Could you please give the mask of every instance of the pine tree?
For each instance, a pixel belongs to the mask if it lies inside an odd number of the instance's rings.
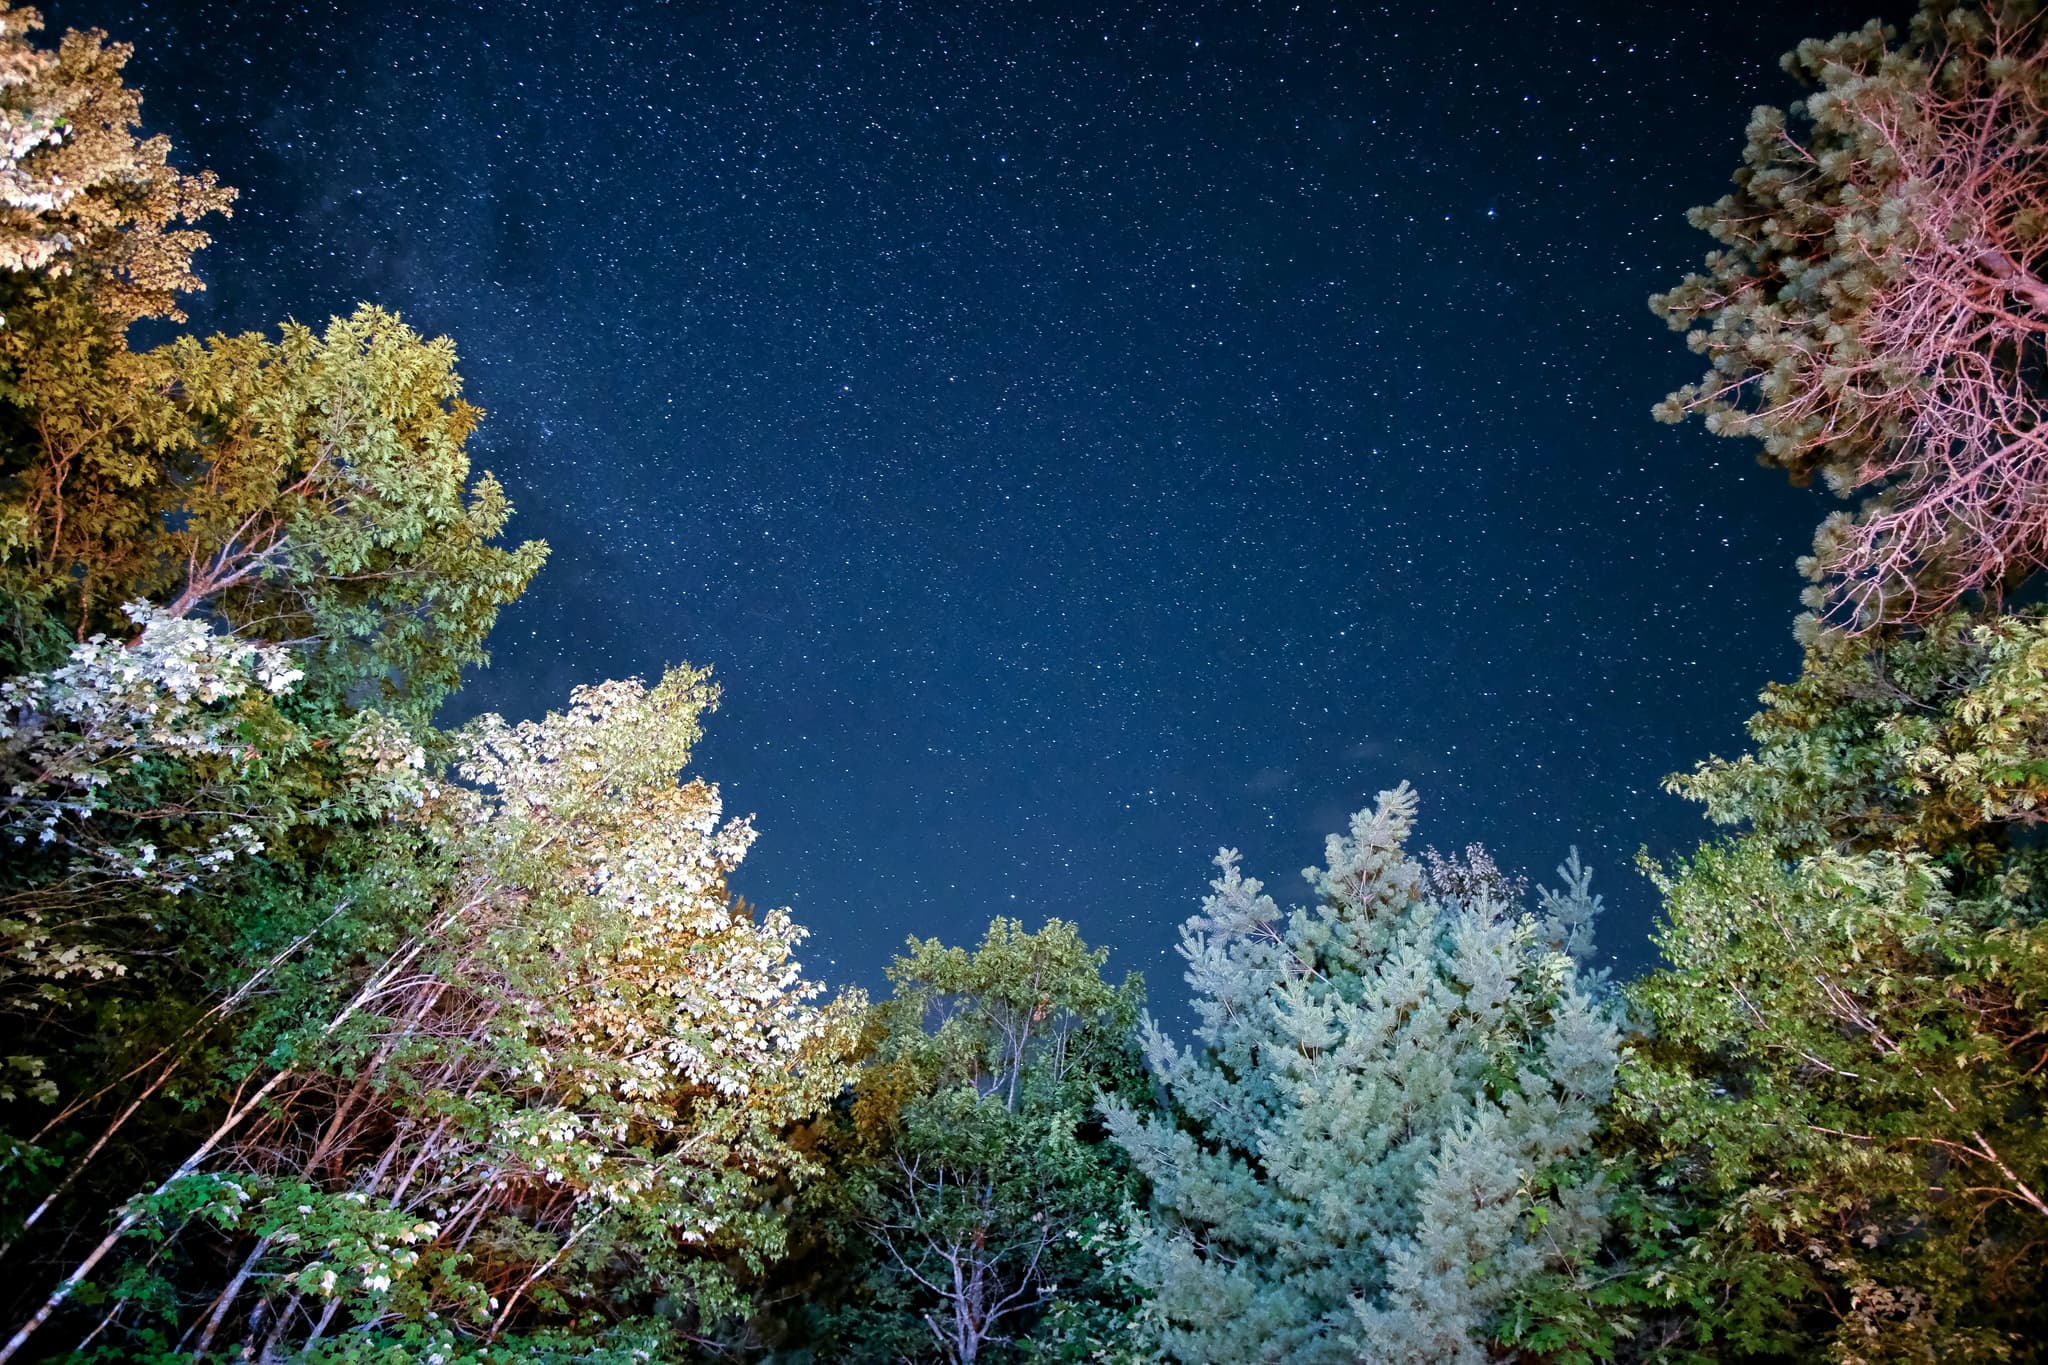
[[[1604,1228],[1605,1184],[1586,1160],[1617,1067],[1618,1030],[1560,944],[1573,930],[1499,898],[1511,884],[1478,868],[1435,880],[1465,894],[1433,897],[1404,851],[1416,800],[1404,785],[1353,818],[1349,836],[1329,838],[1325,866],[1305,872],[1316,902],[1285,914],[1225,849],[1205,907],[1181,931],[1200,1044],[1184,1050],[1147,1020],[1145,1050],[1172,1103],[1164,1115],[1112,1109],[1112,1128],[1154,1187],[1153,1218],[1136,1263],[1168,1358],[1191,1363],[1478,1362],[1516,1286],[1577,1256]],[[1596,908],[1584,872],[1554,901],[1576,924]]]
[[[1762,461],[1865,499],[1822,525],[1811,560],[1802,676],[1765,692],[1747,756],[1708,763],[1669,784],[1742,833],[1654,873],[1667,901],[1659,942],[1670,965],[1632,988],[1649,1031],[1622,1074],[1614,1135],[1644,1157],[1664,1219],[1639,1226],[1635,1268],[1672,1350],[1815,1355],[1843,1361],[2036,1359],[2047,1336],[2037,1249],[2048,1230],[2048,1158],[2039,1121],[2048,1088],[2048,906],[2038,832],[2048,801],[2048,629],[2039,612],[2004,612],[2014,588],[2048,561],[2048,447],[2041,365],[2048,314],[2048,165],[2042,146],[2048,59],[2041,8],[2024,0],[1924,5],[1903,41],[1881,25],[1800,46],[1785,64],[1817,89],[1789,111],[1757,110],[1735,193],[1692,216],[1722,243],[1702,273],[1652,302],[1714,366],[1706,380],[1669,397],[1659,415],[1704,414],[1712,431],[1762,438]]]
[[[1734,192],[1690,216],[1720,243],[1701,272],[1651,303],[1713,366],[1703,381],[1672,394],[1656,410],[1665,421],[1700,413],[1713,433],[1762,439],[1761,460],[1803,483],[1816,472],[1842,496],[1865,495],[1855,512],[1831,515],[1816,536],[1807,602],[1828,621],[1862,630],[1886,621],[1926,622],[1973,595],[1994,599],[2048,561],[2048,392],[2042,381],[2048,327],[2048,48],[2041,9],[2029,0],[1928,1],[1901,42],[1878,22],[1826,41],[1809,40],[1784,59],[1787,70],[1817,88],[1789,110],[1757,109]]]

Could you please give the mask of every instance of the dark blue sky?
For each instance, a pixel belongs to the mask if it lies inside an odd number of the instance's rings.
[[[1682,214],[1726,185],[1751,105],[1793,95],[1775,59],[1798,38],[1854,25],[1869,6],[1772,3],[1515,6],[708,4],[329,4],[57,0],[47,17],[135,41],[147,123],[243,194],[202,263],[213,289],[190,309],[197,328],[243,330],[380,303],[455,341],[486,424],[472,447],[555,554],[460,704],[526,716],[560,703],[572,683],[710,662],[726,688],[699,766],[763,832],[740,888],[813,926],[815,971],[870,987],[907,932],[971,940],[993,914],[1069,917],[1176,998],[1175,923],[1194,908],[1224,842],[1286,899],[1346,813],[1404,777],[1423,793],[1422,840],[1449,849],[1475,839],[1540,878],[1575,841],[1604,874],[1607,950],[1625,971],[1646,963],[1654,897],[1629,864],[1638,845],[1678,853],[1707,830],[1657,779],[1739,739],[1758,687],[1793,670],[1794,561],[1823,509],[1732,443],[1651,423],[1649,405],[1696,368],[1644,304],[1706,250]]]

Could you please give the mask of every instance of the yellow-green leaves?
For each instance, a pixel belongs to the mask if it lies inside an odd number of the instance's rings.
[[[2048,813],[2048,616],[2017,614],[1978,623],[1959,615],[1940,619],[1913,636],[1823,637],[1808,651],[1807,666],[1797,682],[1769,687],[1749,728],[1759,747],[1736,761],[1715,760],[1668,782],[1670,788],[1704,803],[1716,822],[1749,824],[1790,852],[1881,847],[1918,848],[1939,854],[1975,845],[1984,829],[2041,824]]]
[[[418,721],[458,684],[462,668],[485,661],[482,643],[501,606],[518,596],[546,556],[537,541],[509,549],[496,544],[511,509],[488,474],[472,481],[465,442],[482,414],[463,401],[449,341],[422,339],[392,315],[366,307],[318,332],[288,323],[275,340],[254,334],[181,339],[148,353],[89,353],[79,360],[43,347],[25,360],[20,378],[34,425],[0,448],[16,481],[0,498],[19,527],[6,565],[17,597],[38,601],[80,634],[120,628],[119,603],[143,597],[175,617],[205,611],[261,638],[306,642],[302,657],[315,699],[358,704],[369,698]]]
[[[122,84],[121,72],[133,50],[126,44],[108,45],[100,31],[67,32],[56,52],[34,47],[27,36],[43,26],[39,11],[0,4],[0,271],[15,277],[9,295],[22,283],[70,275],[82,286],[107,326],[117,333],[139,318],[167,316],[182,320],[175,306],[176,295],[203,287],[190,268],[191,256],[208,241],[205,232],[174,226],[227,210],[236,192],[218,186],[210,172],[187,176],[168,164],[168,138],[136,139],[141,96]]]

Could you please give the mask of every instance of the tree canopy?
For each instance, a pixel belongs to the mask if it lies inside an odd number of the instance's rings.
[[[1765,689],[1747,752],[1666,779],[1723,830],[1685,856],[1641,861],[1663,904],[1660,968],[1618,988],[1589,966],[1600,901],[1576,849],[1535,894],[1478,846],[1410,856],[1419,800],[1401,783],[1329,838],[1304,904],[1284,909],[1229,851],[1179,941],[1196,1025],[1183,1043],[1071,920],[995,918],[971,947],[912,937],[876,1004],[806,973],[800,924],[734,891],[756,832],[691,765],[719,693],[705,668],[586,684],[541,718],[436,719],[546,551],[505,541],[510,503],[466,453],[482,414],[464,400],[454,347],[369,304],[323,325],[130,347],[133,323],[179,317],[206,219],[233,195],[141,135],[123,47],[90,32],[36,47],[37,14],[0,3],[0,1017],[0,1365],[16,1360],[817,1365],[1186,1365],[2040,1361],[2048,1345],[2048,615],[2017,590],[2048,558],[2048,467],[2037,417],[2046,323],[2048,33],[2034,4],[1989,0],[1803,45],[1788,61],[1815,93],[1755,117],[1734,194],[1693,216],[1720,248],[1657,306],[1714,368],[1662,408],[1762,442],[1765,462],[1864,499],[1820,529],[1798,678]]]
[[[1816,89],[1788,110],[1757,108],[1734,191],[1691,215],[1719,244],[1704,269],[1651,303],[1712,365],[1706,378],[1671,395],[1656,410],[1667,421],[1698,413],[1717,434],[1761,439],[1761,460],[1803,483],[1818,472],[1835,491],[1863,501],[1823,523],[1805,568],[1815,583],[1808,603],[1827,620],[1861,629],[1886,621],[1929,621],[1971,594],[2000,595],[2048,561],[2048,430],[2042,424],[2044,343],[2048,343],[2048,59],[2039,7],[2022,0],[1993,0],[1981,5],[1924,4],[1902,42],[1876,20],[1855,32],[1802,43],[1784,65]]]
[[[1148,1022],[1146,1056],[1171,1098],[1166,1114],[1113,1109],[1112,1128],[1154,1187],[1154,1214],[1135,1262],[1167,1358],[1175,1361],[1485,1362],[1499,1316],[1520,1285],[1541,1270],[1565,1264],[1602,1236],[1607,1194],[1600,1174],[1585,1164],[1618,1061],[1619,1031],[1557,944],[1569,933],[1502,897],[1504,879],[1466,874],[1439,878],[1468,892],[1448,899],[1428,894],[1422,869],[1404,853],[1417,802],[1405,786],[1385,793],[1328,842],[1325,866],[1304,873],[1317,899],[1285,913],[1224,849],[1211,896],[1181,932],[1199,1024],[1196,1047],[1182,1048]],[[1589,883],[1578,875],[1561,899],[1590,919]]]

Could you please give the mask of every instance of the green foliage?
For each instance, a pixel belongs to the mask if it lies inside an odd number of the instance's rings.
[[[415,829],[336,814],[337,823],[319,834],[317,861],[274,846],[216,871],[190,893],[144,900],[148,913],[125,925],[110,912],[124,903],[97,894],[84,902],[105,921],[83,920],[82,929],[111,938],[120,972],[104,980],[50,984],[14,1003],[28,1016],[23,1038],[49,1057],[48,1094],[6,1107],[6,1125],[19,1137],[11,1146],[5,1234],[0,1247],[16,1270],[8,1295],[44,1294],[79,1255],[74,1239],[80,1228],[103,1229],[120,1207],[137,1211],[135,1260],[117,1251],[105,1277],[79,1285],[81,1303],[104,1301],[117,1330],[101,1330],[104,1344],[130,1349],[156,1328],[154,1315],[179,1313],[178,1279],[211,1264],[206,1243],[165,1222],[176,1206],[134,1200],[137,1188],[171,1198],[179,1185],[159,1181],[238,1112],[237,1102],[305,1049],[310,1021],[331,1019],[360,980],[361,965],[418,913],[427,886],[446,871],[435,846]]]
[[[520,594],[546,554],[537,542],[508,551],[494,544],[511,510],[488,474],[471,486],[464,444],[481,414],[461,400],[450,342],[423,340],[390,315],[368,307],[318,333],[290,323],[275,343],[256,335],[179,340],[147,353],[38,348],[21,366],[18,403],[34,425],[4,448],[13,486],[0,515],[9,530],[7,565],[24,624],[14,649],[25,658],[37,650],[33,611],[64,621],[79,634],[120,628],[119,604],[143,598],[175,617],[205,609],[245,636],[298,646],[310,699],[331,707],[372,704],[422,722],[459,681],[461,668],[485,661],[482,643],[500,606]]]
[[[218,636],[200,622],[136,608],[141,635],[127,648],[97,637],[77,647],[61,669],[0,680],[0,837],[10,849],[0,876],[0,1017],[8,1022],[13,1053],[0,1104],[34,1101],[9,1110],[7,1123],[52,1133],[113,1075],[156,1069],[165,1035],[182,1052],[224,1018],[285,990],[269,960],[281,950],[303,962],[311,925],[350,917],[340,906],[319,911],[275,897],[298,848],[417,809],[432,789],[420,747],[397,722],[374,711],[358,712],[324,738],[283,714],[298,673],[286,651]],[[4,1208],[11,1220],[41,1199],[47,1188],[32,1180]]]
[[[178,340],[149,352],[131,352],[125,334],[135,319],[173,314],[176,291],[198,287],[188,261],[205,234],[165,228],[224,208],[232,195],[168,167],[164,140],[133,141],[138,98],[119,84],[127,48],[106,48],[101,35],[68,35],[59,54],[40,53],[20,41],[34,11],[0,12],[15,78],[5,98],[35,106],[19,115],[16,175],[57,181],[54,193],[9,183],[30,201],[0,226],[0,257],[13,230],[22,237],[25,264],[0,274],[0,398],[0,576],[9,604],[5,653],[25,668],[53,665],[54,627],[75,638],[125,631],[124,604],[149,600],[175,618],[203,609],[247,637],[299,646],[313,698],[379,705],[423,721],[481,652],[496,610],[523,590],[546,553],[536,542],[509,551],[493,544],[510,513],[501,489],[487,474],[471,485],[464,443],[482,414],[462,401],[450,342],[422,340],[390,315],[366,306],[318,334],[293,322],[273,342],[257,335]]]
[[[889,971],[896,994],[871,1013],[871,1055],[836,1135],[836,1180],[827,1207],[843,1281],[812,1288],[819,1318],[804,1349],[810,1358],[838,1361],[1046,1362],[1119,1359],[1131,1340],[1132,1295],[1119,1270],[1137,1184],[1094,1116],[1101,1093],[1139,1094],[1143,1078],[1128,1036],[1143,995],[1135,975],[1113,988],[1099,975],[1107,951],[1088,948],[1073,924],[1055,919],[1033,934],[1015,920],[996,919],[974,951],[913,938]],[[794,1356],[794,1341],[777,1358]]]
[[[188,176],[170,163],[167,138],[136,139],[141,97],[120,79],[131,50],[96,32],[67,32],[56,52],[34,47],[27,37],[42,25],[37,10],[0,6],[0,107],[7,133],[0,141],[0,466],[0,667],[37,670],[61,663],[66,640],[127,627],[118,609],[146,593],[100,592],[96,619],[83,609],[67,612],[64,600],[90,598],[100,568],[79,544],[80,527],[102,549],[145,526],[149,511],[131,494],[137,477],[149,478],[147,461],[131,472],[116,448],[163,439],[174,421],[175,405],[149,393],[126,339],[131,324],[145,318],[183,319],[177,295],[201,287],[190,262],[208,236],[190,225],[228,208],[235,195],[204,172]]]
[[[309,674],[333,694],[426,716],[458,684],[461,668],[486,661],[482,645],[500,606],[522,592],[546,554],[536,541],[510,551],[494,545],[511,512],[501,488],[487,473],[471,485],[464,443],[482,414],[462,401],[449,340],[424,341],[392,316],[367,306],[319,334],[290,323],[275,344],[256,336],[181,341],[149,356],[153,385],[179,394],[187,422],[173,465],[203,454],[207,497],[180,496],[158,518],[165,531],[152,550],[156,564],[186,565],[170,609],[207,602],[227,620],[266,638],[316,641],[306,652]]]
[[[1652,873],[1667,902],[1660,942],[1669,965],[1631,990],[1647,1030],[1625,1064],[1608,1141],[1643,1166],[1640,1218],[1600,1264],[1619,1299],[1568,1347],[1602,1353],[1633,1332],[1625,1351],[1664,1360],[1822,1355],[1835,1360],[2036,1360],[2048,1335],[2038,1249],[2048,1231],[2048,1154],[2041,1117],[2048,1076],[2048,903],[2041,832],[2048,789],[2048,623],[2039,612],[1999,613],[2048,545],[2048,462],[2042,455],[2041,319],[2048,307],[2043,14],[2030,0],[1923,6],[1903,38],[1879,25],[1802,46],[1785,61],[1815,92],[1788,110],[1758,109],[1734,193],[1692,215],[1720,243],[1702,272],[1652,303],[1713,366],[1705,381],[1670,396],[1658,415],[1703,414],[1711,431],[1763,440],[1762,462],[1864,498],[1817,534],[1806,603],[1857,637],[1802,619],[1803,674],[1765,692],[1749,753],[1666,781],[1742,834]]]
[[[1088,948],[1072,922],[1053,919],[1035,933],[1026,933],[1018,920],[995,918],[976,950],[945,946],[938,939],[908,941],[908,952],[895,960],[888,973],[896,992],[875,1010],[885,1038],[877,1056],[884,1067],[909,1069],[922,1089],[965,1087],[979,1096],[1000,1098],[1007,1109],[1016,1110],[1027,1081],[1084,1102],[1103,1078],[1102,1067],[1120,1052],[1115,1034],[1135,1021],[1143,986],[1134,974],[1114,989],[1099,977],[1108,950]]]
[[[1621,1109],[1672,1180],[1711,1209],[1688,1254],[1740,1262],[1758,1250],[1777,1260],[1775,1277],[1740,1287],[1730,1312],[1739,1348],[1794,1349],[1822,1322],[1836,1359],[2003,1359],[2014,1341],[2039,1338],[2040,1275],[2027,1251],[2048,1213],[2032,1190],[2048,1185],[2048,1145],[2038,1120],[2043,1093],[2040,1000],[2048,982],[2048,935],[2010,899],[1956,905],[1940,872],[1918,853],[1817,854],[1788,864],[1761,838],[1706,849],[1661,882],[1670,920],[1659,941],[1672,965],[1640,985],[1634,998],[1660,1032],[1630,1063]]]
[[[1768,688],[1751,727],[1755,750],[1669,781],[1721,822],[1750,829],[1669,869],[1648,868],[1667,899],[1661,943],[1668,965],[1630,990],[1646,1033],[1631,1046],[1605,1142],[1643,1175],[1627,1196],[1639,1209],[1601,1257],[1524,1296],[1522,1344],[1570,1356],[1697,1360],[1822,1353],[1839,1360],[2026,1359],[2043,1330],[2031,1244],[2042,1234],[2048,1167],[2041,1132],[2047,939],[2041,923],[2040,774],[2048,749],[2048,621],[2026,614],[1982,620],[1945,617],[1912,634],[1818,635],[1796,683]],[[1593,1286],[1589,1314],[1573,1308],[1569,1280]]]
[[[218,1001],[136,1075],[204,1116],[113,1149],[155,1181],[154,1193],[124,1203],[111,1236],[75,1270],[60,1298],[106,1309],[99,1333],[119,1356],[155,1343],[197,1356],[292,1349],[316,1358],[424,1359],[454,1340],[465,1358],[503,1359],[497,1348],[527,1341],[535,1353],[651,1349],[675,1359],[701,1319],[737,1309],[733,1268],[758,1273],[785,1245],[784,1215],[769,1204],[775,1182],[803,1181],[815,1168],[788,1135],[848,1083],[860,1001],[818,1007],[790,954],[803,935],[782,911],[759,915],[730,897],[725,882],[753,838],[746,822],[721,822],[715,789],[675,781],[715,695],[702,673],[682,668],[652,688],[625,682],[579,690],[568,713],[516,726],[486,716],[461,737],[467,789],[429,782],[402,822],[326,844],[322,879],[294,898],[254,885],[228,903],[223,930],[262,935],[330,906],[311,934],[272,957],[262,989],[276,1005],[251,1012],[237,993]],[[74,1216],[105,1188],[89,1182],[65,1210]]]
[[[567,713],[515,726],[487,716],[465,734],[463,774],[478,790],[447,794],[455,860],[425,916],[372,965],[348,1007],[282,1044],[295,1060],[274,1121],[252,1116],[227,1142],[257,1216],[236,1225],[237,1276],[222,1293],[236,1311],[245,1347],[315,1346],[337,1332],[396,1351],[435,1322],[476,1347],[570,1334],[605,1349],[665,1321],[669,1354],[700,1318],[736,1308],[727,1260],[757,1271],[783,1249],[783,1219],[766,1204],[769,1181],[804,1178],[810,1166],[784,1135],[846,1085],[859,1001],[818,1008],[791,955],[802,934],[781,911],[757,916],[729,896],[725,880],[753,839],[745,821],[721,822],[715,789],[676,781],[714,695],[702,673],[679,668],[654,687],[619,682],[578,690]]]
[[[1947,617],[1913,637],[1820,638],[1796,684],[1770,689],[1750,727],[1758,747],[1740,760],[1711,762],[1672,784],[1751,832],[1653,874],[1667,901],[1660,941],[1669,966],[1634,986],[1632,999],[1654,1031],[1632,1051],[1617,1102],[1616,1137],[1641,1153],[1661,1194],[1682,1207],[1673,1224],[1641,1240],[1638,1285],[1674,1314],[1674,1349],[1747,1354],[1820,1351],[1841,1361],[2023,1359],[2048,1333],[2036,1245],[2048,1228],[2048,1144],[2040,1119],[2048,1092],[2048,951],[2037,827],[2048,738],[2048,620],[2022,614],[1980,622]]]
[[[463,401],[453,350],[372,307],[312,328],[129,348],[131,323],[175,314],[203,219],[232,196],[134,136],[140,104],[100,34],[32,48],[33,12],[0,5],[0,867],[0,1245],[14,1340],[91,1361],[632,1362],[756,1354],[784,1362],[1394,1362],[2038,1359],[2048,1335],[2048,1094],[2048,615],[1942,615],[1956,599],[1991,606],[2038,561],[2048,482],[2034,414],[2048,242],[2039,12],[2019,2],[1923,11],[1903,45],[1875,25],[1794,55],[1818,92],[1786,115],[1760,110],[1735,194],[1694,216],[1723,248],[1658,305],[1715,367],[1665,408],[1765,442],[1765,462],[1874,496],[1821,531],[1813,606],[1853,606],[1854,637],[1807,625],[1803,676],[1766,692],[1751,753],[1669,781],[1741,834],[1651,874],[1665,898],[1664,969],[1632,987],[1635,1037],[1582,969],[1599,903],[1575,854],[1534,908],[1481,850],[1412,862],[1405,786],[1331,838],[1309,905],[1284,913],[1230,853],[1182,940],[1199,1023],[1193,1048],[1174,1045],[1069,923],[996,920],[974,949],[911,939],[884,1004],[825,999],[796,962],[801,928],[730,893],[754,832],[685,770],[717,693],[702,670],[576,689],[562,714],[436,731],[432,718],[546,553],[498,543],[511,509],[465,452],[480,413]]]
[[[1197,1049],[1180,1049],[1149,1021],[1144,1030],[1149,1061],[1171,1095],[1172,1111],[1151,1117],[1115,1108],[1111,1127],[1156,1190],[1136,1264],[1166,1357],[1185,1362],[1483,1362],[1515,1291],[1546,1272],[1569,1267],[1602,1233],[1609,1190],[1591,1158],[1596,1108],[1608,1096],[1617,1063],[1617,1028],[1555,945],[1575,937],[1594,910],[1584,869],[1569,864],[1566,891],[1545,898],[1562,913],[1540,918],[1522,912],[1499,875],[1438,867],[1429,877],[1404,854],[1415,797],[1403,786],[1354,818],[1349,837],[1331,836],[1325,867],[1304,873],[1318,899],[1285,915],[1225,849],[1212,895],[1182,933],[1200,1023]]]
[[[201,235],[174,226],[226,205],[226,193],[169,169],[164,142],[132,140],[137,100],[118,83],[126,50],[74,35],[53,55],[21,40],[34,15],[0,8],[0,98],[11,114],[0,231],[0,652],[0,831],[15,847],[0,874],[0,1006],[19,1027],[1,1090],[0,1239],[18,1333],[0,1354],[72,1340],[83,1357],[471,1361],[680,1359],[699,1323],[737,1306],[735,1274],[758,1274],[787,1240],[777,1188],[800,1188],[816,1167],[791,1135],[850,1081],[859,1001],[820,1006],[791,955],[803,931],[731,898],[725,882],[753,839],[746,821],[722,822],[715,788],[676,780],[716,694],[699,671],[578,690],[566,715],[438,734],[430,719],[545,552],[496,544],[510,509],[495,481],[471,478],[464,445],[481,414],[462,401],[452,350],[370,307],[326,327],[128,349],[129,323],[170,313]]]
[[[215,636],[201,623],[158,618],[137,606],[142,633],[131,650],[97,636],[75,649],[68,665],[48,673],[0,680],[0,838],[11,850],[1,883],[10,893],[0,927],[0,1008],[5,1008],[23,978],[49,983],[121,975],[127,962],[91,937],[61,934],[54,928],[66,909],[89,903],[102,923],[113,917],[112,905],[191,891],[263,847],[262,834],[288,826],[298,817],[251,772],[265,758],[275,763],[298,739],[272,703],[300,677],[286,653]]]
[[[1767,688],[1749,730],[1759,747],[1735,761],[1711,761],[1666,785],[1702,803],[1718,824],[1747,824],[1789,856],[1822,850],[1918,849],[1963,869],[1986,872],[2012,856],[2010,832],[2043,821],[2048,796],[2048,621],[2024,614],[1980,620],[1953,614],[1912,635],[1873,642],[1824,635],[1814,642],[1799,680]]]
[[[0,578],[14,631],[5,654],[32,667],[5,682],[0,754],[10,787],[1,824],[15,848],[0,876],[0,1004],[18,1031],[5,1124],[22,1177],[0,1220],[33,1256],[58,1221],[88,1219],[151,1179],[151,1144],[191,1144],[290,1025],[294,1006],[321,1011],[351,990],[350,963],[399,904],[355,891],[354,845],[433,868],[439,855],[390,823],[419,820],[436,787],[421,740],[424,719],[478,650],[495,607],[522,588],[540,553],[490,547],[505,508],[488,480],[466,506],[461,439],[473,418],[455,399],[449,352],[368,311],[316,341],[302,330],[275,348],[252,338],[131,355],[95,308],[108,280],[84,270],[50,286],[0,337],[14,380],[0,443],[7,469]],[[126,647],[97,633],[67,649],[55,623],[65,616],[130,636]]]

